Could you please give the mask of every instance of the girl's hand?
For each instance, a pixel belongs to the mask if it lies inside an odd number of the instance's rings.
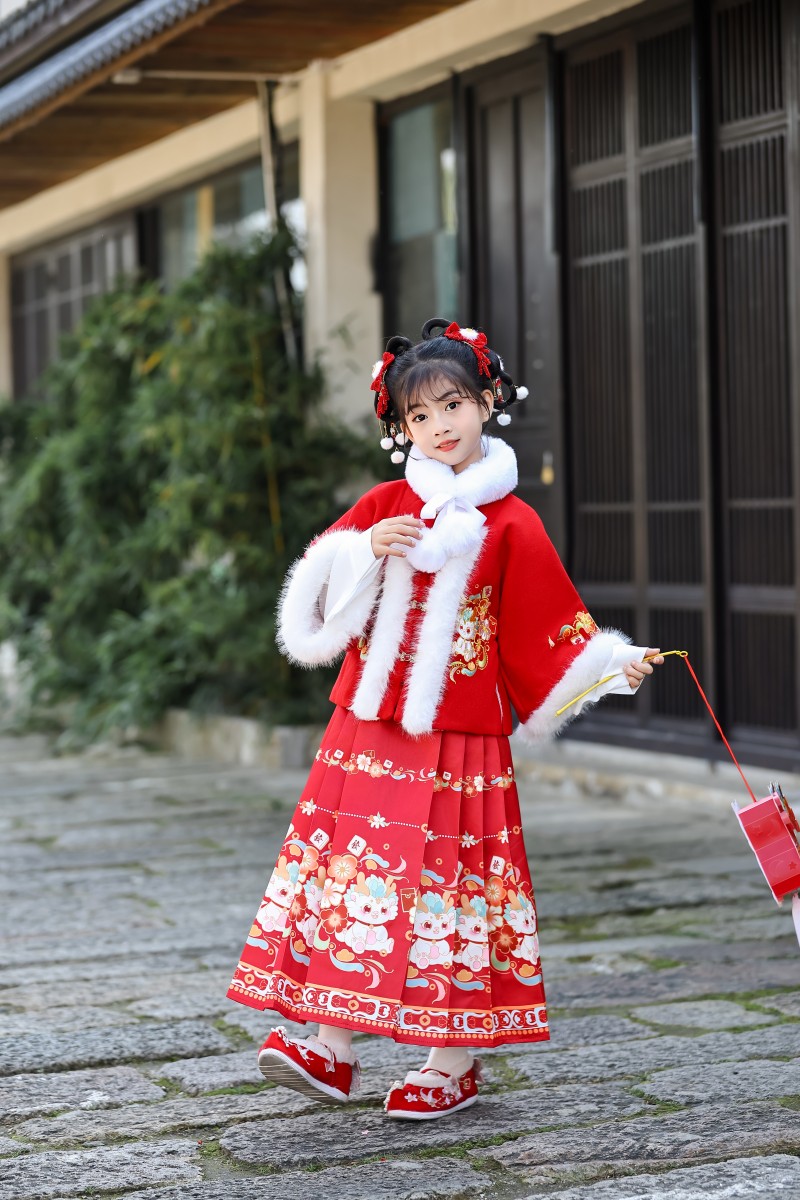
[[[631,688],[635,690],[641,683],[646,675],[652,674],[654,665],[663,665],[664,659],[657,648],[648,648],[646,652],[644,658],[656,656],[651,663],[640,661],[631,662],[623,670]]]
[[[413,546],[422,535],[423,521],[408,515],[383,519],[374,525],[371,532],[371,547],[376,558],[387,556],[405,557],[407,552],[400,548],[404,545]]]

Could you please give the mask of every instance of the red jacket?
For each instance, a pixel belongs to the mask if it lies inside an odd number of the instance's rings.
[[[280,611],[279,636],[284,651],[295,660],[310,665],[329,661],[347,651],[330,699],[364,719],[396,720],[412,735],[439,729],[491,735],[512,732],[512,706],[532,740],[546,740],[574,715],[574,709],[557,716],[559,707],[599,680],[614,648],[625,638],[613,631],[598,631],[568,576],[535,511],[510,492],[516,482],[516,460],[507,444],[490,438],[487,457],[457,477],[443,464],[420,458],[410,461],[406,479],[374,487],[313,544],[289,575]],[[425,501],[444,502],[454,490],[465,511],[456,511],[453,502],[426,533],[421,553],[407,559],[388,557],[379,577],[332,621],[323,625],[320,604],[333,559],[342,545],[384,518],[405,514],[420,517]],[[476,507],[486,520],[479,530]]]

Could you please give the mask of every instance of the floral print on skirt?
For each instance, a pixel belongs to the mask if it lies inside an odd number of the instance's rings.
[[[523,841],[509,745],[507,738],[439,731],[414,739],[391,721],[358,721],[348,710],[337,708],[327,729],[244,948],[227,996],[257,1009],[272,1008],[297,1021],[318,1021],[416,1044],[490,1046],[549,1038],[538,945],[536,912]]]

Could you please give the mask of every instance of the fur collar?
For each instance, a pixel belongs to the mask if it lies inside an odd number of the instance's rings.
[[[484,458],[457,474],[446,464],[424,456],[416,447],[412,447],[406,465],[406,481],[411,488],[425,503],[438,493],[445,493],[461,498],[478,507],[500,500],[514,490],[518,482],[518,473],[516,457],[511,447],[500,438],[484,437]]]

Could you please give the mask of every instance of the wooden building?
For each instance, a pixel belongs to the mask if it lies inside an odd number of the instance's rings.
[[[688,649],[725,725],[750,759],[799,767],[800,303],[797,263],[800,225],[800,0],[650,0],[636,5],[619,0],[294,0],[30,0],[0,21],[0,389],[11,395],[28,389],[64,330],[118,270],[143,266],[171,281],[213,237],[253,225],[261,212],[258,87],[271,80],[273,118],[283,150],[284,195],[306,237],[305,345],[329,364],[332,404],[353,415],[366,405],[365,372],[389,332],[413,332],[435,313],[483,325],[532,394],[508,431],[519,452],[525,496],[540,510],[597,620],[627,628],[641,643]],[[582,725],[581,736],[715,754],[715,735],[685,671],[673,661],[633,704],[613,700]]]

